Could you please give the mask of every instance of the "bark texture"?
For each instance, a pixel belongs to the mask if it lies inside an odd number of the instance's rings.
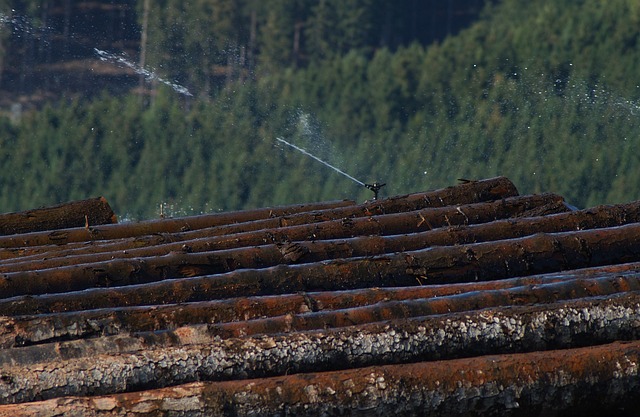
[[[318,372],[261,379],[218,382],[196,382],[163,389],[87,398],[69,397],[18,405],[0,406],[0,416],[12,417],[22,412],[35,417],[72,416],[136,416],[160,415],[183,416],[324,416],[339,415],[376,416],[402,415],[407,416],[498,416],[523,417],[547,415],[615,416],[632,415],[640,405],[637,396],[628,394],[640,389],[638,367],[640,342],[623,343],[617,342],[599,347],[479,357],[449,361],[427,362],[370,367],[336,372]]]
[[[287,333],[353,326],[380,321],[475,310],[492,307],[518,306],[536,303],[550,303],[561,300],[619,294],[623,288],[627,291],[640,291],[640,277],[635,275],[626,277],[607,276],[602,278],[570,280],[531,287],[519,287],[431,298],[417,298],[418,294],[392,293],[396,300],[367,300],[365,304],[358,306],[343,304],[338,309],[308,310],[316,301],[307,296],[301,300],[283,298],[298,306],[298,310],[285,307],[268,309],[263,316],[240,320],[236,317],[206,316],[201,315],[168,325],[150,322],[149,318],[141,323],[131,323],[128,327],[136,326],[137,331],[134,338],[105,336],[100,338],[68,342],[52,343],[18,349],[0,350],[0,365],[78,358],[96,354],[115,354],[136,344],[138,339],[142,339],[147,346],[154,348],[185,344],[184,335],[189,334],[189,340],[206,340],[219,337],[228,338],[259,335]],[[91,325],[95,336],[101,336],[96,330],[108,323],[95,322],[83,323],[81,313],[80,318],[68,325],[65,337],[75,336]],[[15,323],[7,319],[2,339],[8,342],[18,340],[25,344],[27,332],[15,333]],[[47,328],[39,325],[32,334],[42,340]],[[111,321],[112,327],[101,334],[106,334],[116,328]],[[155,328],[140,328],[155,324]],[[198,324],[205,322],[217,324],[202,325]]]
[[[640,387],[640,202],[570,212],[560,195],[519,196],[511,181],[501,177],[443,189],[356,204],[345,201],[291,206],[119,225],[91,226],[0,237],[0,415],[325,415],[568,415],[626,415],[640,409],[637,391]]]
[[[146,236],[139,238],[112,240],[104,243],[39,247],[19,250],[21,265],[13,265],[18,262],[5,261],[1,273],[19,269],[38,269],[61,266],[65,263],[88,263],[106,259],[142,257],[163,255],[172,252],[200,252],[231,249],[268,244],[284,244],[294,241],[319,240],[377,235],[392,235],[430,230],[437,227],[489,222],[498,219],[528,216],[531,210],[544,206],[547,210],[556,213],[567,211],[563,198],[554,194],[539,195],[508,198],[494,202],[477,203],[452,207],[443,207],[361,217],[345,217],[333,218],[325,213],[321,216],[300,219],[305,213],[289,217],[286,221],[280,218],[256,221],[196,230],[191,232]],[[13,255],[19,252],[16,248],[4,252]],[[45,258],[49,261],[43,265],[41,258]]]
[[[498,279],[601,265],[640,261],[640,222],[614,228],[545,234],[541,233],[523,238],[454,246],[428,248],[423,250],[370,257],[340,259],[326,262],[291,266],[283,265],[262,269],[235,271],[213,278],[219,291],[210,298],[227,298],[235,296],[273,294],[276,288],[281,292],[357,288],[368,286],[401,286],[463,282]],[[0,276],[0,291],[7,297],[82,290],[94,287],[125,286],[175,278],[193,277],[201,282],[212,279],[206,274],[218,274],[232,270],[227,260],[222,260],[213,252],[198,253],[172,253],[158,258],[118,259],[96,265],[78,265],[47,270],[10,273]],[[192,285],[198,281],[160,282],[159,286],[171,286],[174,292],[179,285]],[[145,289],[135,288],[141,295]]]
[[[0,235],[11,235],[48,230],[74,228],[84,228],[88,230],[97,225],[117,223],[117,218],[107,201],[104,197],[100,197],[66,203],[54,206],[13,213],[0,214]],[[16,236],[0,238],[4,240],[16,239]]]
[[[368,288],[356,290],[316,292],[255,297],[249,297],[164,305],[101,308],[97,309],[34,315],[26,315],[0,318],[2,325],[0,329],[0,348],[8,348],[60,340],[67,340],[130,332],[152,331],[177,328],[189,324],[240,321],[274,316],[351,308],[369,305],[385,301],[441,297],[473,292],[490,291],[525,286],[542,285],[560,281],[571,282],[577,280],[575,276],[553,275],[549,276],[539,276],[473,283],[389,288]],[[631,288],[625,284],[625,279],[634,279],[634,274],[613,279],[619,291],[627,291]],[[603,273],[602,279],[607,280],[611,274]]]
[[[284,215],[318,209],[323,209],[342,206],[353,205],[354,201],[344,200],[345,201],[326,202],[249,210],[211,214],[171,219],[164,219],[152,220],[134,223],[125,223],[98,228],[94,227],[88,228],[81,228],[76,225],[74,229],[66,230],[58,230],[51,232],[39,232],[28,233],[24,232],[18,236],[8,236],[0,237],[0,248],[15,248],[56,244],[61,244],[99,240],[116,239],[158,233],[170,233],[210,227],[219,225]]]
[[[244,222],[258,218],[285,216],[290,213],[308,212],[313,210],[313,204],[261,209],[187,217],[178,219],[164,219],[133,223],[126,223],[109,227],[93,228],[89,234],[81,229],[60,231],[53,233],[28,233],[18,236],[0,237],[0,248],[13,248],[98,240],[117,239],[159,233],[172,233],[222,225],[237,222]],[[474,202],[489,201],[518,195],[517,190],[511,181],[504,177],[499,177],[492,179],[482,180],[434,191],[394,197],[369,202],[336,212],[342,217],[367,216],[389,212],[410,211],[428,207],[441,207],[452,204],[466,204]],[[320,221],[324,220],[321,214],[308,213],[304,216],[314,216]],[[354,202],[338,203],[338,206],[350,205]],[[327,203],[318,203],[324,209]]]
[[[24,402],[61,396],[98,395],[161,387],[200,380],[222,380],[266,377],[301,372],[305,373],[428,360],[450,359],[469,356],[575,347],[638,337],[640,332],[637,323],[640,312],[640,301],[636,293],[627,293],[603,300],[576,300],[546,305],[499,308],[452,314],[420,317],[310,332],[225,339],[205,337],[186,331],[180,335],[182,341],[175,346],[155,349],[146,345],[144,339],[122,337],[118,344],[122,353],[110,355],[98,353],[84,358],[24,364],[3,365],[0,383],[0,403]],[[638,367],[632,365],[634,379],[638,377]],[[581,369],[584,373],[591,374],[595,368]],[[632,342],[634,352],[638,353],[637,342]],[[563,358],[570,362],[572,358],[565,353]]]

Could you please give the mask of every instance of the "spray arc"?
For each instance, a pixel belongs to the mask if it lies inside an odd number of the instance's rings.
[[[312,154],[304,149],[297,146],[281,138],[276,138],[276,140],[304,154],[330,168],[360,185],[374,192],[374,200],[378,199],[378,194],[381,188],[387,184],[381,183],[375,182],[372,184],[366,184],[325,161]]]

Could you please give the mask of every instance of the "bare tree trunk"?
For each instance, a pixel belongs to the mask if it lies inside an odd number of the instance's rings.
[[[74,343],[72,350],[57,349],[60,360],[51,360],[44,356],[34,364],[33,358],[13,359],[15,364],[2,367],[2,383],[0,387],[0,403],[22,402],[65,396],[110,394],[131,390],[156,388],[199,380],[224,380],[236,378],[258,378],[302,372],[315,372],[342,369],[341,378],[350,374],[350,368],[423,360],[438,360],[468,356],[567,348],[588,344],[597,344],[640,336],[637,320],[640,309],[640,296],[635,292],[605,299],[584,299],[541,305],[489,309],[444,315],[420,317],[319,331],[226,339],[214,338],[203,340],[188,331],[175,333],[181,340],[169,340],[168,344],[174,346],[155,349],[142,338],[122,337],[116,345],[122,354],[96,354],[94,350],[101,342]],[[464,380],[455,370],[454,364],[449,364],[447,380],[456,385]],[[622,345],[626,353],[633,352],[638,356],[640,342],[630,342]],[[597,364],[581,362],[579,369],[587,374],[599,369]],[[563,351],[564,361],[553,362],[555,367],[571,364],[571,352]],[[504,375],[512,378],[522,372],[503,369]],[[636,364],[628,376],[639,379]],[[598,356],[598,363],[608,362],[609,357]],[[561,382],[563,386],[577,387],[581,384]],[[468,361],[497,360],[493,358],[475,358]],[[521,358],[518,367],[527,367],[525,360]],[[587,352],[603,353],[596,347]],[[109,338],[108,344],[113,350],[114,340]],[[86,357],[76,358],[83,349]]]
[[[104,197],[96,198],[72,202],[49,207],[13,213],[0,214],[0,235],[11,235],[39,231],[80,227],[87,230],[96,225],[116,223],[117,219],[113,211]],[[20,241],[22,236],[9,236],[1,239]]]

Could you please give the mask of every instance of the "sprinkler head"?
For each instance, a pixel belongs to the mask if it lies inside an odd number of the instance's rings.
[[[374,192],[374,198],[372,199],[377,200],[378,198],[378,193],[381,188],[387,184],[385,183],[381,183],[375,182],[372,184],[364,184],[364,186]]]

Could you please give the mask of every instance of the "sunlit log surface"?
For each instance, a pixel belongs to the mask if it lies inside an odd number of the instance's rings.
[[[194,232],[165,235],[162,239],[172,243],[151,244],[156,239],[150,239],[142,242],[138,239],[86,246],[70,250],[63,250],[64,246],[46,246],[47,251],[34,256],[22,256],[12,261],[7,259],[0,267],[0,272],[43,269],[108,260],[166,255],[172,252],[203,252],[215,250],[245,249],[222,255],[227,259],[238,259],[228,264],[245,268],[279,264],[280,263],[311,262],[339,257],[363,256],[395,251],[418,249],[433,245],[428,241],[423,241],[421,232],[443,227],[485,223],[500,219],[510,219],[527,218],[534,211],[543,206],[548,213],[560,213],[568,211],[562,197],[552,194],[512,197],[497,201],[379,215],[372,217],[347,218],[257,230],[255,224],[261,221],[231,224],[234,233],[228,234],[225,226],[201,229]],[[264,253],[252,255],[246,253],[254,250],[253,245],[278,244],[278,248],[262,248],[263,251],[272,250],[271,254]],[[607,221],[600,216],[595,216],[591,213],[588,221],[582,222],[585,229],[591,224],[597,227]],[[304,248],[302,253],[289,243],[295,241],[311,241],[313,248]],[[561,219],[554,221],[555,229],[567,230],[571,223]],[[633,211],[623,219],[617,215],[619,225],[639,215]],[[351,238],[355,236],[360,239],[343,242],[334,242],[339,238]],[[195,233],[208,235],[206,237],[191,239]],[[260,259],[259,263],[246,264],[249,259]],[[389,235],[407,234],[393,238]]]
[[[32,232],[83,227],[87,229],[93,226],[117,223],[117,218],[107,201],[104,197],[83,200],[66,203],[54,206],[13,213],[0,214],[0,235],[11,235]],[[10,239],[10,237],[0,237],[0,239]]]
[[[99,228],[93,227],[72,228],[71,230],[58,230],[51,232],[36,232],[0,237],[0,248],[17,248],[29,246],[35,246],[99,240],[112,239],[158,233],[166,233],[186,231],[196,228],[210,227],[237,222],[242,222],[303,212],[353,205],[353,201],[346,200],[342,201],[325,202],[241,211],[237,212],[219,213],[173,219],[164,219],[152,220],[135,223],[123,223]]]
[[[637,409],[640,326],[640,202],[571,211],[559,195],[519,196],[510,180],[500,177],[437,190],[356,204],[346,200],[117,225],[91,226],[0,237],[0,343],[0,411],[1,415],[421,415],[628,415]]]
[[[315,214],[311,210],[336,206],[331,203],[316,203],[295,206],[268,208],[227,213],[222,213],[173,219],[154,220],[135,223],[125,223],[108,227],[59,231],[55,233],[26,233],[19,236],[10,236],[0,237],[0,248],[13,248],[98,240],[123,238],[158,233],[168,233],[192,230],[197,228],[212,227],[231,223],[286,215],[292,213],[309,212],[310,217],[318,217],[317,221],[328,220],[320,214]],[[375,214],[416,210],[428,207],[440,207],[456,204],[465,204],[484,201],[489,201],[518,195],[517,190],[511,181],[503,177],[473,182],[430,192],[418,193],[368,202],[342,211],[336,211],[338,217],[367,216]],[[337,206],[351,206],[352,202],[337,202]],[[305,217],[305,224],[310,221]],[[282,225],[288,224],[286,219]]]

